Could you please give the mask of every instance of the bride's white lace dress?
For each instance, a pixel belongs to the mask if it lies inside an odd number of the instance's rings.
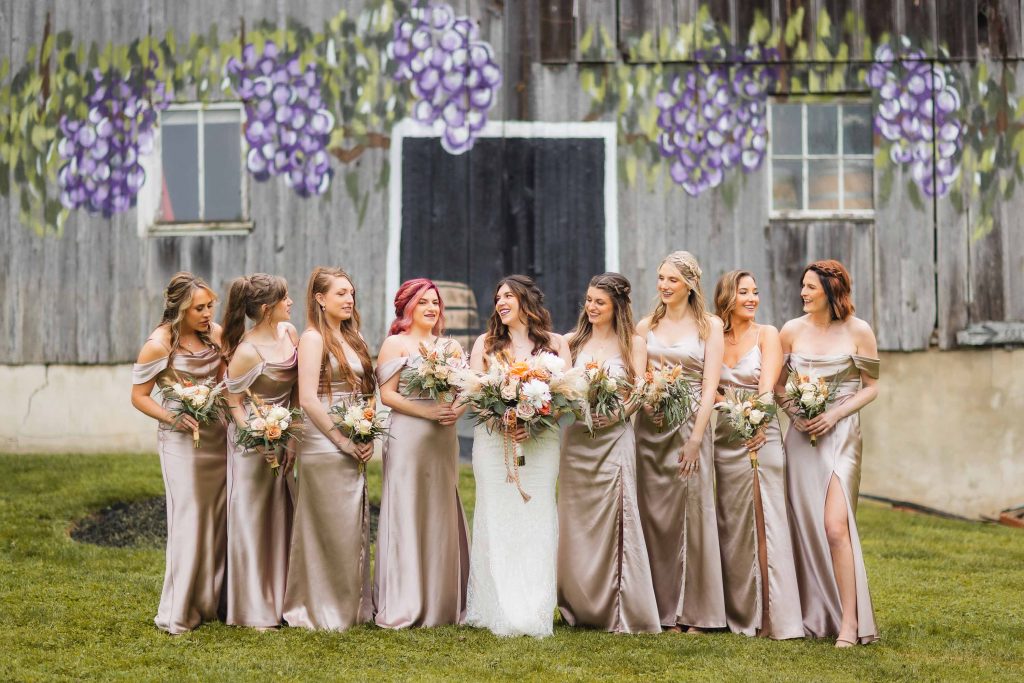
[[[499,432],[489,433],[483,425],[476,427],[472,458],[476,489],[466,620],[467,625],[485,628],[500,636],[525,635],[540,637],[552,635],[554,610],[556,606],[557,516],[555,489],[559,464],[559,434],[557,430],[544,432],[520,445],[527,462],[518,469],[522,488],[532,498],[526,503],[514,484],[507,481],[502,436]]]

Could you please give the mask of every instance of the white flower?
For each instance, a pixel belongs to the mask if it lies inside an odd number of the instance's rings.
[[[172,389],[176,395],[180,396],[184,396],[184,386],[180,383],[176,383],[172,385]]]
[[[267,428],[279,426],[279,421],[271,416],[268,416],[266,420],[266,426]]]
[[[502,384],[500,392],[502,398],[507,401],[510,401],[515,399],[518,393],[515,381],[507,381]]]
[[[277,422],[286,419],[289,415],[289,411],[282,406],[276,406],[270,411],[267,417]]]
[[[766,416],[766,414],[760,410],[756,409],[752,409],[748,417],[749,423],[756,426],[760,425]]]
[[[438,365],[434,371],[434,375],[437,379],[445,381],[449,379],[452,372],[452,368],[447,365]]]
[[[196,408],[202,408],[206,404],[207,400],[207,395],[197,394],[192,396],[188,399],[190,404],[191,404]]]
[[[563,372],[565,368],[565,362],[557,355],[550,353],[542,353],[535,357],[534,362],[536,367],[540,367],[553,375],[559,374]]]
[[[811,382],[803,382],[798,385],[799,392],[804,393],[816,391],[817,385]]]
[[[267,425],[266,421],[262,417],[258,417],[250,422],[250,428],[252,431],[261,432],[265,430]]]
[[[355,428],[358,433],[362,435],[367,435],[371,433],[373,426],[372,422],[366,419],[361,419],[356,423]]]
[[[522,385],[521,391],[525,399],[531,403],[535,409],[539,409],[547,402],[551,400],[550,387],[545,383],[536,379],[532,379]]]
[[[604,379],[603,384],[605,391],[610,392],[615,392],[618,387],[616,379],[610,376]]]
[[[518,404],[516,408],[516,416],[524,420],[531,420],[536,414],[536,409],[529,401],[523,401]]]
[[[470,369],[464,368],[456,371],[451,378],[451,383],[465,393],[472,394],[478,393],[482,388],[484,384],[482,376]]]
[[[290,425],[290,421],[286,419],[284,420],[280,421],[279,426],[282,431],[286,431],[289,427]]]

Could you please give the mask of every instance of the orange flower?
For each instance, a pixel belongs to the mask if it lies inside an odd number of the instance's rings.
[[[267,439],[273,441],[277,440],[281,437],[282,433],[281,428],[277,425],[269,425],[265,431],[265,435]]]
[[[650,383],[654,381],[654,373],[649,370],[645,372],[644,377],[645,381]]]
[[[589,370],[596,370],[599,368],[599,364],[595,361],[592,360],[586,363],[586,369]]]
[[[363,414],[364,419],[368,420],[372,420],[375,416],[375,412],[374,412],[373,408],[368,407],[364,409]]]
[[[535,378],[542,381],[547,381],[551,379],[551,374],[546,370],[542,368],[537,368],[530,373],[527,379],[531,378]]]
[[[519,379],[525,379],[530,371],[529,365],[525,362],[520,361],[512,364],[509,368],[509,373],[510,375]]]

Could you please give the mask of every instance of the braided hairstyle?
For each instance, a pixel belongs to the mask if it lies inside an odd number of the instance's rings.
[[[826,295],[832,320],[844,321],[856,312],[852,299],[852,278],[841,262],[831,259],[826,259],[813,262],[806,266],[801,276],[801,284],[807,272],[812,271],[818,276],[823,290]]]
[[[223,320],[222,347],[225,358],[230,361],[245,332],[245,322],[246,318],[258,323],[263,321],[273,307],[288,296],[287,282],[283,277],[262,273],[257,273],[237,278],[230,285],[227,304]]]
[[[186,312],[191,305],[195,292],[200,289],[205,290],[211,297],[213,302],[217,300],[216,295],[205,280],[187,271],[180,271],[173,276],[164,292],[164,308],[161,318],[160,325],[167,325],[170,333],[170,350],[168,356],[168,361],[179,348],[181,332],[180,328]],[[219,346],[208,333],[196,330],[196,335],[205,346],[219,350]]]
[[[670,264],[677,270],[690,289],[687,303],[694,317],[700,340],[706,340],[710,334],[711,328],[709,315],[706,308],[705,298],[701,284],[702,271],[697,260],[689,251],[676,251],[669,254],[663,261],[661,265]],[[655,329],[660,321],[667,314],[667,306],[659,298],[652,314],[650,326],[651,330]]]
[[[606,272],[591,279],[587,287],[599,289],[608,294],[613,304],[613,316],[612,325],[618,339],[620,354],[627,369],[630,381],[635,379],[636,369],[632,367],[633,336],[635,327],[630,297],[631,285],[626,277],[618,273]],[[568,344],[574,364],[580,352],[593,335],[593,326],[588,317],[584,303],[576,327],[570,334]]]

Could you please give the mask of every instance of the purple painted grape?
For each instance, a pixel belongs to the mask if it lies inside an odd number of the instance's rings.
[[[409,15],[401,18],[395,23],[393,36],[387,51],[388,57],[395,62],[395,80],[408,83],[415,101],[410,111],[416,121],[428,125],[440,120],[444,127],[440,143],[450,154],[460,154],[472,148],[496,101],[496,95],[502,81],[502,71],[489,44],[479,40],[477,26],[469,17],[456,15],[449,4],[435,3],[429,6],[410,9]]]

